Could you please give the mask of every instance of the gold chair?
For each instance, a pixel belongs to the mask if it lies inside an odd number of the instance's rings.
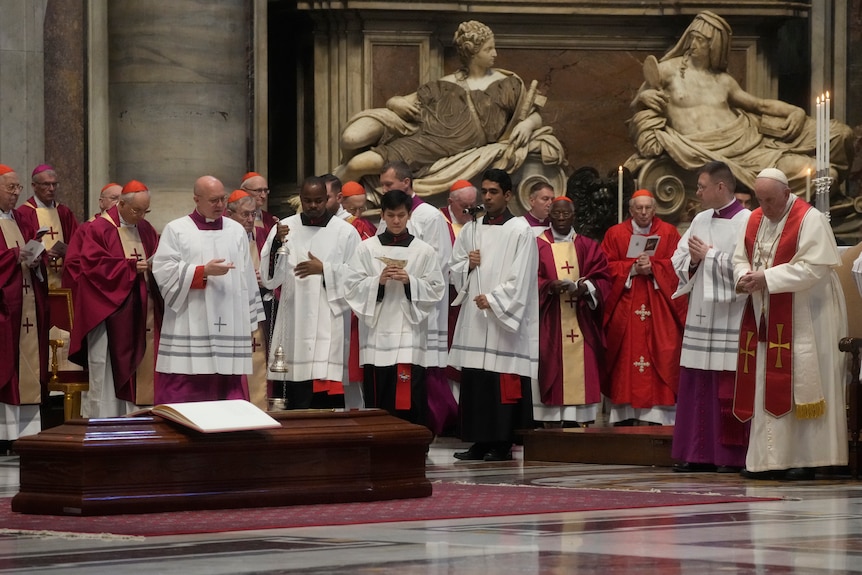
[[[63,339],[49,339],[49,344],[51,348],[51,376],[48,383],[48,391],[59,391],[64,393],[64,420],[81,417],[81,392],[89,390],[89,374],[87,370],[59,370],[58,349],[64,347],[65,343]],[[71,333],[74,317],[71,290],[64,288],[49,289],[49,311],[50,325]]]

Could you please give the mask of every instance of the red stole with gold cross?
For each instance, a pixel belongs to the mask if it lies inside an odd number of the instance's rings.
[[[747,300],[740,330],[740,343],[734,397],[733,412],[736,418],[743,422],[753,418],[758,344],[765,337],[766,348],[764,410],[775,417],[784,416],[793,409],[792,378],[793,302],[793,292],[773,294],[764,294],[768,299],[768,316],[760,318],[761,328],[759,333],[751,296]],[[779,239],[772,266],[788,263],[796,253],[802,221],[810,205],[801,201],[795,201],[792,205]],[[747,224],[744,241],[750,265],[753,261],[756,236],[763,217],[762,211],[758,209],[753,212]],[[766,326],[765,334],[763,329],[764,321]]]

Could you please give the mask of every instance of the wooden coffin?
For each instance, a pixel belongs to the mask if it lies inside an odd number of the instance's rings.
[[[18,440],[13,447],[20,456],[20,491],[12,500],[12,511],[33,514],[74,515],[98,515],[382,500],[431,496],[432,488],[425,475],[426,450],[433,436],[427,428],[405,422],[380,410],[342,412],[324,411],[300,411],[271,413],[283,426],[279,429],[203,434],[155,416],[67,421],[63,425]]]

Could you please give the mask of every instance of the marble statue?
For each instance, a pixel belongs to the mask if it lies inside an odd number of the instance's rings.
[[[446,192],[451,183],[458,179],[471,179],[491,166],[515,173],[530,160],[540,165],[538,172],[547,172],[548,165],[559,182],[565,182],[561,166],[566,163],[562,146],[549,127],[543,126],[539,110],[546,99],[536,92],[536,81],[528,88],[515,73],[493,67],[497,53],[493,32],[481,22],[469,21],[460,24],[453,38],[463,66],[454,73],[420,86],[414,94],[392,97],[384,108],[364,110],[351,118],[341,137],[342,163],[334,172],[344,181],[358,181],[364,176],[377,176],[386,161],[404,160],[414,172],[414,191],[423,196]]]
[[[815,122],[801,108],[779,100],[759,98],[743,90],[727,70],[732,31],[726,20],[711,12],[705,11],[698,14],[675,46],[659,60],[649,55],[644,64],[644,81],[633,103],[635,113],[630,122],[631,135],[638,152],[624,164],[638,177],[638,172],[649,160],[666,156],[684,170],[695,171],[709,161],[720,160],[729,165],[738,180],[752,190],[756,173],[765,167],[776,167],[786,173],[795,192],[804,194],[806,173],[809,168],[814,174]],[[849,127],[836,121],[831,121],[831,175],[837,183],[841,181],[852,163],[853,137]],[[650,185],[641,179],[641,187]]]

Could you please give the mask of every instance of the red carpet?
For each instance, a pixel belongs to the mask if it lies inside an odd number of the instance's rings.
[[[623,491],[434,483],[432,496],[427,498],[358,503],[163,513],[90,517],[44,516],[13,513],[10,509],[10,498],[0,503],[0,529],[86,533],[107,533],[121,535],[150,536],[315,526],[446,519],[636,508],[774,500],[767,498],[663,492]]]

